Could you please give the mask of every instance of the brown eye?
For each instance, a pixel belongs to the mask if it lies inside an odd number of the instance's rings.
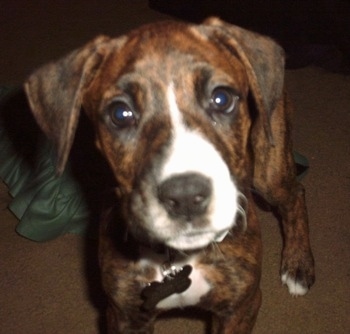
[[[239,98],[230,88],[222,87],[217,87],[213,92],[211,96],[210,103],[210,111],[213,112],[219,112],[225,114],[229,114],[234,110]]]
[[[136,124],[136,120],[134,111],[130,107],[127,103],[121,101],[117,101],[113,103],[112,103],[109,108],[109,112],[110,118],[113,123],[113,124],[119,128],[125,128],[130,127]]]

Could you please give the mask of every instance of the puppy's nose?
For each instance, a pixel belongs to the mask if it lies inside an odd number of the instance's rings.
[[[212,193],[212,186],[209,179],[199,174],[193,173],[187,173],[174,176],[168,179],[161,184],[158,189],[158,198],[169,214],[174,217],[184,217],[188,220],[190,220],[195,216],[205,213],[209,204]]]

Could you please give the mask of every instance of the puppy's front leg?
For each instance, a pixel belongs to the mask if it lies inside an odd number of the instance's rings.
[[[281,274],[282,282],[288,286],[289,292],[293,295],[301,295],[305,294],[314,282],[315,278],[314,269],[314,261],[310,245],[309,236],[308,218],[304,195],[304,187],[297,181],[294,162],[292,154],[292,144],[290,118],[292,108],[286,97],[280,101],[278,106],[273,112],[271,118],[271,127],[275,145],[271,145],[268,141],[264,140],[264,135],[261,130],[257,128],[252,137],[255,157],[254,186],[263,197],[272,205],[277,207],[278,211],[281,216],[284,242],[282,255]]]
[[[141,310],[141,305],[142,301],[140,297],[140,291],[138,282],[131,281],[127,272],[123,272],[119,270],[113,270],[113,264],[108,267],[106,266],[102,267],[102,276],[104,288],[108,298],[108,304],[106,312],[107,332],[109,334],[130,334],[134,333],[143,334],[152,334],[154,330],[154,322],[157,315],[157,311],[147,311]],[[132,271],[130,267],[126,269]]]
[[[255,294],[249,299],[237,305],[237,308],[233,314],[227,317],[223,316],[214,316],[213,326],[215,330],[215,333],[222,334],[244,334],[251,333],[255,323],[261,303],[261,293],[260,289],[257,289]]]
[[[106,210],[100,222],[99,249],[99,258],[101,273],[102,284],[108,300],[106,313],[107,331],[108,334],[125,334],[129,333],[148,334],[153,334],[154,321],[158,313],[156,310],[147,311],[141,310],[143,301],[141,298],[142,282],[146,283],[152,281],[152,272],[149,272],[150,278],[136,264],[137,248],[124,241],[125,233],[120,225],[115,223],[114,210]]]
[[[131,315],[126,313],[118,309],[112,303],[108,306],[106,315],[107,319],[107,334],[152,334],[154,331],[154,321],[153,317],[148,315],[148,314],[137,311],[139,318],[134,312],[133,315],[137,317],[135,319],[131,319],[127,317],[123,317],[123,314],[129,316]],[[141,316],[144,315],[144,317]]]
[[[288,286],[289,292],[293,295],[304,295],[309,289],[314,282],[314,260],[311,252],[309,238],[308,217],[305,203],[304,188],[301,184],[296,184],[294,194],[290,198],[290,202],[283,203],[279,205],[279,211],[282,217],[282,224],[284,239],[284,245],[282,254],[281,275],[282,282]]]

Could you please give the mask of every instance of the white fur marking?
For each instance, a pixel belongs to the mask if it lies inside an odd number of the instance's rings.
[[[281,275],[281,280],[283,284],[287,285],[288,289],[290,294],[294,296],[300,296],[305,295],[308,291],[308,289],[300,284],[299,282],[294,279],[293,279],[286,273],[285,273]]]
[[[160,182],[175,175],[191,172],[199,173],[211,180],[213,188],[213,193],[212,200],[209,207],[209,218],[211,222],[210,231],[213,234],[230,228],[234,223],[238,208],[237,200],[238,196],[238,192],[230,174],[228,167],[215,147],[202,135],[198,131],[187,129],[183,122],[180,110],[177,105],[173,86],[171,85],[168,89],[167,95],[172,123],[173,141],[169,156],[163,167],[160,176]],[[180,240],[174,241],[173,247],[182,246],[177,244]],[[206,244],[214,240],[202,241]],[[208,239],[212,237],[208,234]]]

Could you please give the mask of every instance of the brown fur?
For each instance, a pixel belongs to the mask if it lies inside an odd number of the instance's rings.
[[[108,161],[118,183],[117,192],[119,211],[105,213],[101,222],[100,243],[100,260],[104,288],[111,302],[107,313],[109,333],[151,333],[154,319],[160,311],[140,312],[142,288],[154,278],[154,270],[138,266],[139,251],[138,243],[145,231],[143,226],[129,226],[134,236],[126,242],[123,238],[125,231],[122,223],[129,214],[128,199],[135,189],[144,190],[152,177],[148,171],[158,163],[169,139],[170,118],[164,111],[167,107],[164,98],[168,84],[173,81],[181,112],[188,127],[197,129],[217,148],[247,199],[246,211],[247,225],[238,224],[222,242],[198,251],[200,266],[212,288],[197,306],[213,312],[219,333],[248,333],[252,330],[261,300],[259,285],[261,265],[261,250],[260,227],[254,211],[254,205],[250,191],[254,187],[268,202],[277,207],[282,218],[284,241],[281,271],[300,282],[307,290],[314,282],[313,260],[308,237],[308,226],[303,187],[296,181],[290,132],[290,119],[291,107],[283,91],[283,52],[277,44],[267,38],[212,18],[198,26],[172,22],[158,23],[142,27],[125,36],[114,39],[102,36],[57,62],[45,66],[35,72],[24,85],[34,114],[45,133],[53,139],[58,149],[58,172],[62,172],[72,144],[80,110],[82,105],[95,127],[97,145]],[[205,102],[203,89],[216,81],[232,87],[240,94],[240,108],[230,121],[218,122],[220,126],[214,127],[200,105]],[[106,119],[105,111],[113,98],[126,92],[138,113],[138,127],[130,132],[116,131]]]

